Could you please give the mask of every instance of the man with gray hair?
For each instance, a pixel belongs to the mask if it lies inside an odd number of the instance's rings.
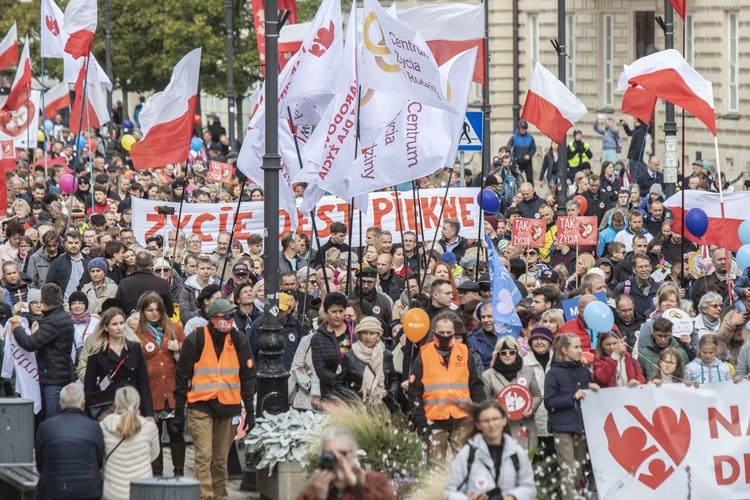
[[[40,475],[36,491],[35,498],[100,498],[103,492],[103,479],[100,471],[103,465],[105,448],[102,432],[98,422],[84,415],[83,410],[85,404],[83,388],[75,383],[70,383],[60,390],[60,399],[61,415],[42,422],[38,428],[35,444],[35,455],[37,469]]]
[[[357,468],[356,463],[358,447],[355,439],[348,430],[341,428],[330,428],[323,433],[321,451],[318,467],[313,474],[310,482],[299,494],[298,499],[357,498],[362,500],[386,498],[393,498],[393,489],[384,474],[371,471],[366,472]]]

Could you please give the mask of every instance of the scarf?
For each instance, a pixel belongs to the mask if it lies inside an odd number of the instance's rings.
[[[89,322],[91,318],[91,314],[88,308],[85,312],[80,315],[75,315],[71,313],[70,315],[72,320],[74,324],[85,324]]]
[[[352,350],[357,358],[367,365],[363,373],[362,386],[361,391],[364,399],[376,404],[381,402],[387,394],[384,386],[385,378],[383,363],[385,346],[382,341],[378,341],[374,347],[370,348],[366,347],[362,342],[357,342],[352,345]]]
[[[518,355],[516,356],[516,360],[510,365],[503,363],[499,355],[499,353],[493,365],[493,369],[502,375],[509,382],[513,381],[523,366],[523,359]]]
[[[707,330],[711,332],[716,332],[719,326],[720,318],[717,318],[714,322],[710,322],[705,314],[701,313],[701,316],[703,323]]]
[[[161,346],[164,334],[163,326],[159,323],[152,323],[148,321],[146,323],[148,332],[156,341],[156,346]]]
[[[548,365],[551,355],[550,349],[544,354],[540,354],[532,349],[533,354],[536,359],[541,365],[544,372],[548,371]]]
[[[264,310],[264,303],[261,301],[257,299],[254,299],[254,305],[256,310],[260,312],[263,312]]]

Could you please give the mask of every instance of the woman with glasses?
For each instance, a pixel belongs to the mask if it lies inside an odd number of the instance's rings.
[[[21,240],[17,257],[15,260],[19,263],[20,267],[23,268],[26,261],[32,252],[33,247],[34,249],[34,244],[31,238],[25,235]]]
[[[536,485],[532,468],[526,450],[522,448],[509,430],[509,418],[507,410],[495,400],[489,400],[467,408],[472,429],[463,446],[454,458],[445,491],[445,499],[502,499],[529,500],[536,497]]]
[[[651,319],[643,324],[640,329],[640,333],[638,339],[638,352],[649,345],[652,334],[654,330],[654,324],[656,319],[661,318],[665,311],[669,309],[676,309],[680,308],[680,301],[679,292],[675,284],[671,282],[666,282],[659,287],[655,297],[656,309],[652,314]],[[686,352],[690,361],[694,359],[696,355],[698,340],[698,335],[695,328],[691,334],[684,334],[677,338],[679,344]]]
[[[722,296],[714,292],[709,292],[702,296],[698,306],[699,313],[694,319],[694,327],[693,334],[700,338],[704,335],[717,332],[720,326],[721,320],[720,316],[722,311],[723,301]]]
[[[543,400],[542,393],[532,368],[524,365],[524,361],[519,352],[519,346],[517,340],[511,336],[505,336],[498,340],[492,355],[491,367],[482,374],[487,399],[496,400],[500,392],[507,386],[511,384],[516,384],[524,386],[530,390],[533,399],[531,408],[525,412],[520,420],[513,420],[508,425],[510,434],[524,449],[529,450],[537,447],[537,430],[534,415]],[[506,399],[504,403],[506,407],[511,408],[524,405],[522,401],[510,400]]]
[[[100,313],[103,304],[105,300],[115,297],[117,290],[117,285],[112,279],[107,276],[108,266],[106,259],[100,257],[93,259],[89,262],[87,268],[92,281],[82,287],[81,292],[87,297],[91,314],[96,315]]]
[[[201,254],[202,245],[202,241],[199,235],[193,233],[188,236],[186,242],[186,249],[189,254],[197,255]]]
[[[540,256],[538,250],[533,248],[528,249],[524,250],[524,257],[526,264],[527,270],[535,270],[538,263],[539,265]]]

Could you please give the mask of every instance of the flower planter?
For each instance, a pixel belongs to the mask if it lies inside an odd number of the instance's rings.
[[[257,490],[263,500],[291,499],[296,498],[300,491],[304,488],[308,481],[307,475],[299,461],[290,461],[277,463],[269,477],[267,468],[257,470]]]

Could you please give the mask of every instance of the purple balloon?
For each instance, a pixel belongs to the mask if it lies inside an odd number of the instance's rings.
[[[707,231],[709,222],[707,214],[701,208],[693,208],[688,211],[685,216],[685,226],[691,234],[698,238],[702,238]]]
[[[73,175],[69,174],[65,174],[61,176],[58,182],[59,188],[65,193],[70,195],[77,190],[77,179]]]

